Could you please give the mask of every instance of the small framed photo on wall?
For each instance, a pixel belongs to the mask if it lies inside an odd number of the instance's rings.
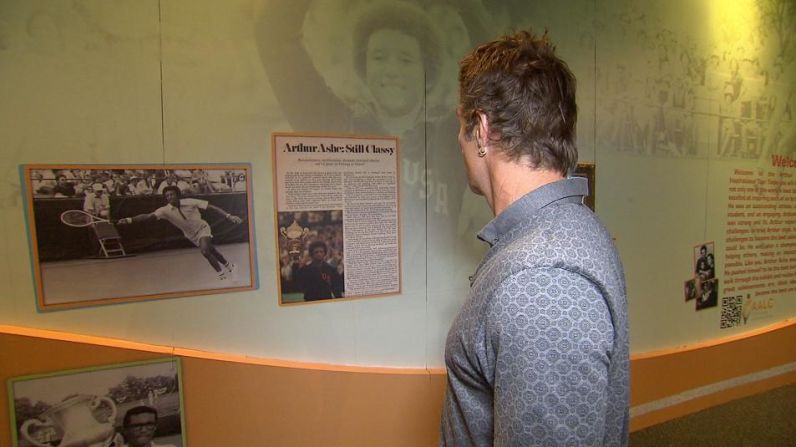
[[[589,195],[585,197],[584,202],[592,211],[596,211],[596,167],[595,163],[589,162],[578,162],[575,170],[572,174],[572,176],[586,178],[588,182]]]
[[[10,401],[13,447],[39,447],[84,446],[121,447],[129,445],[155,445],[161,447],[186,447],[184,432],[184,415],[181,380],[180,362],[178,358],[162,359],[40,374],[9,379],[8,392]]]

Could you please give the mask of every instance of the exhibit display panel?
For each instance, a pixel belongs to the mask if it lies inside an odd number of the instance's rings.
[[[469,290],[469,279],[486,247],[474,235],[491,218],[484,200],[468,191],[457,143],[457,61],[470,47],[512,29],[547,30],[578,79],[580,161],[596,164],[596,211],[615,239],[625,265],[630,306],[631,348],[634,353],[662,350],[758,329],[796,316],[796,263],[793,201],[796,184],[794,101],[796,50],[774,6],[782,2],[737,2],[732,8],[719,2],[524,2],[414,2],[238,0],[227,2],[173,0],[67,3],[40,0],[2,4],[0,71],[4,99],[0,111],[7,125],[0,130],[6,156],[0,161],[6,183],[0,196],[1,250],[7,254],[0,275],[0,324],[55,330],[221,353],[341,365],[442,368],[445,334]],[[38,312],[30,226],[35,221],[25,214],[24,188],[52,192],[60,172],[41,172],[41,178],[25,180],[18,175],[20,165],[153,165],[246,164],[252,230],[250,267],[255,278],[246,290]],[[330,299],[310,305],[281,305],[280,285],[291,275],[280,254],[272,137],[279,134],[330,135],[340,139],[365,137],[393,139],[397,149],[400,285],[361,300]],[[319,204],[295,222],[302,228],[321,228],[299,220],[320,219],[333,228],[337,214]],[[342,241],[376,253],[388,244],[356,234]],[[162,269],[169,277],[198,274],[177,259]],[[326,263],[344,252],[328,250]],[[199,249],[191,255],[206,269]],[[159,281],[158,271],[143,281]],[[53,195],[47,201],[73,200]],[[302,197],[315,205],[323,199]]]

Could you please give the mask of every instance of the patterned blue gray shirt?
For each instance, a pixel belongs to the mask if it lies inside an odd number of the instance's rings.
[[[449,446],[559,446],[626,446],[628,441],[629,367],[629,347],[626,294],[622,265],[609,233],[582,201],[588,190],[586,179],[570,178],[546,185],[533,191],[514,203],[488,224],[478,235],[491,246],[472,279],[470,295],[449,331],[445,354],[448,382],[442,420],[440,445]]]

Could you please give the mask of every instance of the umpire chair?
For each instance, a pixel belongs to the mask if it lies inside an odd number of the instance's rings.
[[[113,224],[109,222],[94,222],[92,226],[100,246],[100,255],[105,258],[123,257],[127,255],[121,242],[121,238],[117,230]]]

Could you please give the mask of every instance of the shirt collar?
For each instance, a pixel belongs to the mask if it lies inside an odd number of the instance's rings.
[[[588,195],[588,179],[581,177],[571,177],[546,184],[528,193],[513,203],[487,224],[478,234],[478,238],[493,246],[507,233],[518,225],[521,221],[526,220],[528,216],[554,202],[561,201],[576,203],[582,203],[583,197]]]

